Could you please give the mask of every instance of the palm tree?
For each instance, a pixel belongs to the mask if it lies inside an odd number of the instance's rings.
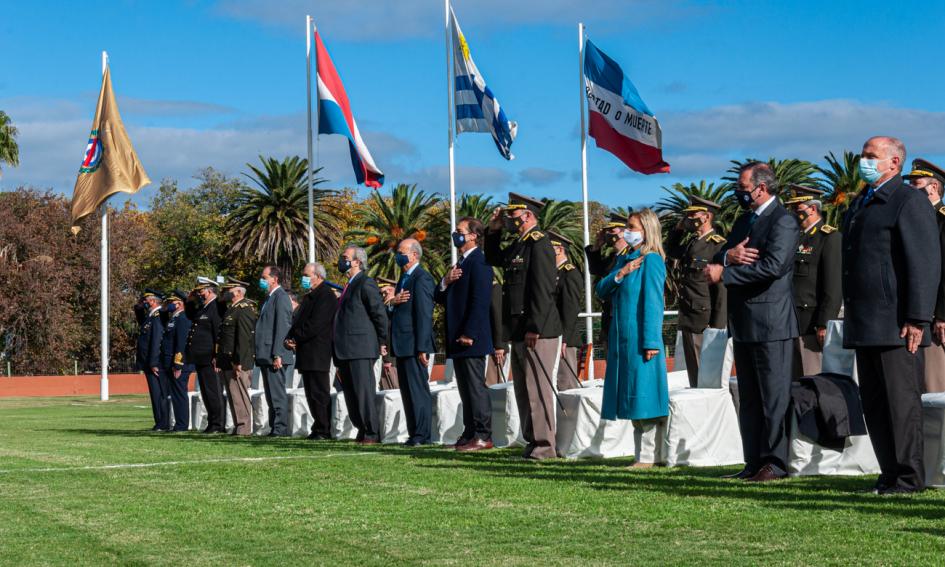
[[[296,156],[286,158],[281,161],[260,156],[263,169],[247,163],[253,175],[243,174],[257,185],[259,189],[250,187],[241,190],[236,199],[236,208],[227,220],[227,228],[234,241],[230,253],[249,259],[261,261],[274,261],[283,271],[287,282],[291,277],[292,268],[306,258],[308,243],[308,197],[305,180],[308,165],[306,160]],[[333,190],[315,189],[313,196],[313,221],[315,228],[315,257],[325,258],[336,254],[339,244],[335,218],[325,198],[334,194]],[[313,186],[323,183],[324,179],[314,178]]]
[[[850,151],[844,151],[841,161],[831,152],[824,158],[827,162],[827,167],[817,166],[818,170],[824,178],[818,186],[826,192],[822,200],[824,207],[824,217],[826,223],[838,227],[850,203],[857,193],[862,190],[866,183],[859,172],[858,164],[860,156]]]
[[[445,233],[436,230],[442,216],[441,199],[436,195],[417,190],[416,185],[399,184],[392,189],[391,196],[385,198],[377,191],[372,192],[371,197],[356,210],[359,228],[350,231],[346,234],[358,244],[365,247],[371,260],[370,273],[373,277],[397,278],[397,269],[393,254],[399,242],[405,238],[415,238],[424,246],[424,264],[435,275],[442,273],[446,265],[441,255],[436,252],[445,248]]]
[[[778,189],[784,191],[789,184],[795,184],[807,186],[817,186],[819,181],[816,176],[818,172],[818,168],[810,162],[793,158],[782,160],[778,160],[772,157],[765,162],[773,169],[778,182]],[[731,160],[732,166],[728,171],[731,175],[722,178],[723,180],[734,183],[738,181],[737,176],[741,167],[750,162],[763,160],[747,159],[743,161]]]
[[[461,199],[457,207],[456,215],[457,219],[465,217],[471,217],[476,218],[484,223],[488,222],[496,205],[493,204],[491,197],[479,194],[464,194]]]
[[[560,201],[552,199],[542,199],[545,205],[538,214],[538,226],[544,231],[553,231],[573,241],[568,251],[572,262],[579,268],[583,268],[584,259],[583,244],[583,225],[581,208],[577,203],[570,201]]]
[[[738,204],[730,193],[732,186],[728,183],[708,183],[703,179],[697,183],[693,182],[688,185],[677,183],[669,187],[661,188],[670,195],[659,200],[654,207],[663,222],[664,233],[676,225],[684,215],[683,210],[689,206],[689,196],[695,196],[713,201],[720,204],[722,208],[715,218],[714,223],[717,229],[723,234],[727,234],[739,213]]]
[[[4,112],[0,110],[0,164],[6,163],[15,167],[19,165],[19,149],[15,138],[18,134],[18,129],[13,125],[9,116]],[[3,168],[0,168],[1,173]]]

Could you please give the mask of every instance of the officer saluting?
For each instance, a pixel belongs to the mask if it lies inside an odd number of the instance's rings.
[[[556,457],[555,396],[552,372],[557,355],[562,328],[555,304],[556,275],[555,254],[548,237],[538,229],[537,216],[544,203],[510,192],[507,209],[497,208],[493,213],[486,235],[484,252],[488,263],[504,269],[503,302],[503,323],[508,337],[512,342],[512,372],[516,399],[522,424],[522,432],[527,444],[523,457],[537,460]],[[502,228],[513,236],[513,240],[504,250],[501,245]]]
[[[594,244],[585,247],[589,272],[598,280],[607,276],[614,268],[617,257],[629,253],[629,247],[623,237],[623,233],[627,225],[627,217],[616,213],[609,213],[607,224],[598,232]],[[601,325],[599,339],[602,350],[606,353],[607,345],[607,334],[609,330],[611,317],[611,301],[609,299],[601,301]]]
[[[682,210],[685,215],[669,234],[666,243],[666,254],[677,261],[677,273],[679,306],[678,327],[682,337],[682,344],[690,386],[697,387],[703,335],[705,328],[725,329],[727,325],[726,290],[721,281],[711,285],[705,278],[703,270],[726,243],[726,239],[714,231],[713,220],[722,207],[718,203],[690,194],[690,206]]]
[[[922,347],[925,352],[925,392],[945,392],[945,341],[945,266],[944,264],[938,288],[932,333],[932,346]],[[904,177],[910,184],[926,193],[930,202],[935,209],[940,233],[940,243],[945,251],[945,205],[942,200],[945,183],[945,170],[924,159],[914,159],[912,166],[912,171]]]
[[[255,302],[244,297],[250,284],[228,277],[221,287],[223,301],[228,304],[219,329],[216,361],[221,377],[221,381],[227,390],[229,406],[234,420],[234,435],[246,436],[252,433],[252,409],[249,390],[255,357],[254,337],[257,312]]]
[[[217,283],[209,278],[199,277],[197,286],[194,290],[200,300],[199,306],[195,306],[186,352],[186,360],[196,366],[198,382],[202,399],[208,415],[208,427],[203,431],[207,433],[221,433],[225,431],[223,396],[221,383],[217,372],[215,358],[221,320],[219,303],[217,299]]]
[[[784,203],[797,217],[800,224],[801,234],[796,255],[793,281],[794,301],[800,335],[796,340],[793,369],[795,377],[818,374],[822,371],[822,349],[825,339],[827,322],[838,317],[841,305],[842,291],[841,268],[841,236],[837,229],[825,223],[821,215],[822,205],[820,199],[824,192],[818,189],[790,184],[791,197]]]
[[[153,431],[165,431],[169,429],[169,421],[167,402],[167,389],[165,383],[164,374],[160,366],[160,352],[163,335],[163,326],[160,316],[160,310],[163,299],[160,293],[151,289],[145,289],[135,313],[139,319],[139,332],[137,341],[136,358],[138,368],[144,372],[148,386],[154,421]]]
[[[563,329],[561,357],[557,375],[557,390],[564,390],[580,387],[577,371],[578,363],[578,352],[582,342],[578,315],[581,309],[582,300],[583,276],[569,260],[567,250],[572,244],[571,240],[559,234],[549,231],[547,235],[554,249],[557,269],[556,304]]]

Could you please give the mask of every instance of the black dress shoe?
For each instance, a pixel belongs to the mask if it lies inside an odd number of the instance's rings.
[[[332,438],[326,434],[312,432],[306,438],[306,439],[318,441],[326,440],[330,440]]]
[[[898,486],[892,486],[890,487],[885,487],[877,490],[877,494],[881,496],[903,496],[916,494],[922,491],[922,489],[918,488]]]
[[[754,476],[758,472],[749,469],[747,466],[737,473],[725,475],[720,478],[724,479],[741,480]]]
[[[746,482],[766,482],[784,479],[788,476],[787,473],[779,471],[771,464],[765,465],[754,475],[745,479]]]

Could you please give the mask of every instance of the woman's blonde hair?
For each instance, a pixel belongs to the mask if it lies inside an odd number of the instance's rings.
[[[662,244],[662,233],[661,224],[658,217],[654,211],[649,208],[645,208],[631,213],[630,217],[637,217],[643,227],[645,240],[640,249],[642,256],[652,252],[658,253],[665,260],[666,256]]]

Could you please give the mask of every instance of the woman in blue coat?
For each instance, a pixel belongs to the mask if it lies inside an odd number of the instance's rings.
[[[651,209],[644,209],[630,215],[624,237],[633,251],[620,257],[611,273],[597,284],[596,291],[599,298],[612,300],[613,314],[609,330],[610,347],[608,353],[603,397],[602,418],[610,420],[621,419],[633,420],[637,448],[635,467],[647,467],[662,462],[662,436],[669,403],[665,355],[662,334],[664,304],[665,264],[659,219]]]

